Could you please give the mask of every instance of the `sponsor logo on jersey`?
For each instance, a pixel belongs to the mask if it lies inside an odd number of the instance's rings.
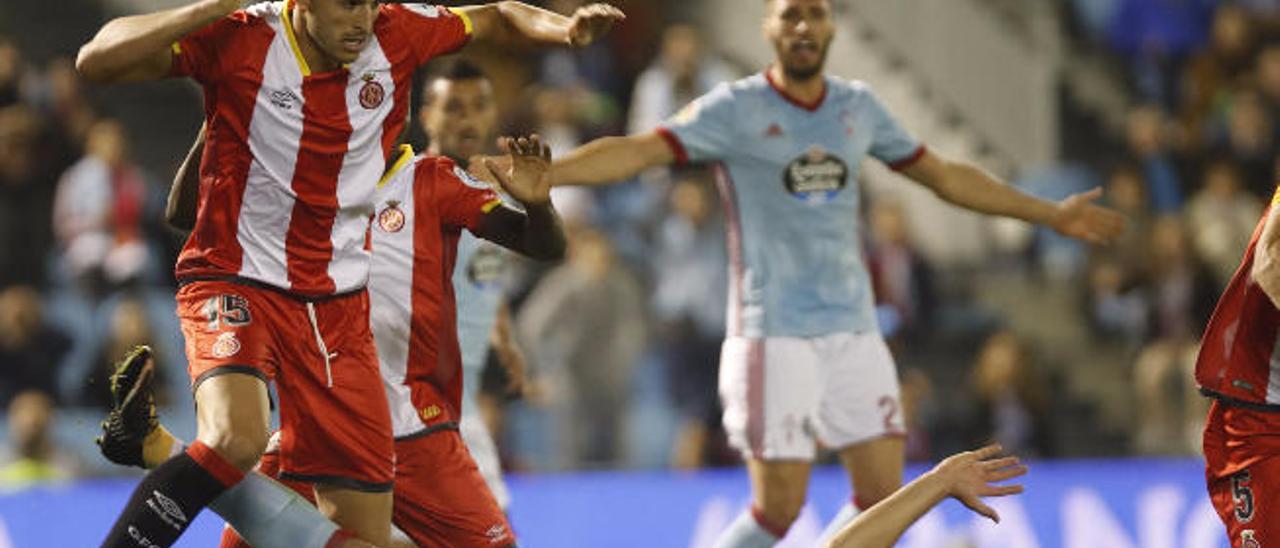
[[[361,77],[365,82],[359,92],[359,100],[362,107],[369,110],[377,108],[382,104],[385,98],[385,88],[375,78],[373,74],[367,73]]]
[[[269,97],[270,102],[276,107],[288,110],[292,110],[303,102],[291,89],[283,89],[270,92]]]
[[[381,230],[388,233],[396,233],[403,229],[406,221],[406,217],[404,213],[399,207],[399,201],[390,201],[387,206],[378,216],[378,225]]]
[[[468,263],[466,272],[469,281],[475,286],[482,289],[498,288],[505,271],[506,261],[502,251],[490,245],[481,245],[473,255]]]
[[[501,524],[495,524],[485,531],[485,533],[491,544],[495,544],[501,541],[507,536],[507,530],[505,525]]]
[[[238,353],[241,349],[241,345],[236,336],[235,332],[224,332],[219,335],[212,346],[212,354],[217,358],[228,358]]]
[[[787,191],[796,197],[809,203],[824,203],[831,200],[848,184],[849,170],[848,165],[840,158],[830,153],[820,146],[814,145],[805,154],[789,163],[784,171],[783,180]]]
[[[140,531],[135,527],[137,526],[130,525],[127,530],[131,538],[140,546],[144,548],[159,548],[159,545],[156,544],[148,538],[142,535]]]
[[[424,422],[428,422],[438,417],[443,413],[440,407],[436,405],[431,405],[421,410],[421,415]]]

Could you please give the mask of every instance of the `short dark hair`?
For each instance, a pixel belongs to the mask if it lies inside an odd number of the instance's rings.
[[[431,86],[438,80],[444,80],[453,82],[475,80],[489,80],[489,76],[479,65],[464,58],[456,58],[439,69],[428,72],[421,80],[418,86],[420,97],[419,105],[431,102]]]

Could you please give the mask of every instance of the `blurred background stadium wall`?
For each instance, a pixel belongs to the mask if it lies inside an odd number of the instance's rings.
[[[1051,469],[1022,500],[1035,539],[1008,541],[953,522],[948,530],[981,546],[1218,546],[1206,528],[1197,456],[1204,404],[1189,375],[1199,335],[1275,185],[1280,136],[1280,0],[837,0],[840,36],[831,56],[831,74],[868,81],[910,129],[936,150],[975,161],[1037,195],[1055,199],[1098,185],[1132,227],[1114,247],[1092,250],[1044,231],[958,212],[878,165],[865,170],[865,250],[875,281],[880,322],[900,365],[911,462],[925,462],[993,438]],[[183,82],[98,88],[81,83],[70,62],[77,48],[110,15],[182,3],[178,0],[57,0],[0,3],[0,409],[8,410],[0,424],[0,515],[11,532],[43,496],[59,508],[76,489],[124,489],[95,478],[134,475],[99,458],[91,440],[108,399],[104,383],[110,362],[133,343],[155,345],[164,383],[162,411],[182,437],[194,433],[180,334],[173,313],[172,261],[182,242],[160,219],[168,183],[201,121],[199,89]],[[518,486],[515,526],[547,519],[534,508],[555,508],[556,490],[603,480],[662,486],[666,496],[645,490],[646,505],[684,499],[701,513],[718,499],[730,517],[744,500],[745,482],[667,472],[737,466],[716,420],[714,354],[723,332],[724,257],[719,203],[703,169],[651,172],[632,185],[558,193],[557,202],[575,228],[575,246],[593,251],[552,269],[525,263],[506,281],[534,379],[521,399],[508,398],[499,368],[490,367],[482,404]],[[760,2],[747,0],[620,0],[629,18],[607,41],[580,52],[469,51],[495,77],[507,132],[538,131],[561,153],[596,136],[648,130],[718,82],[761,70],[772,55],[760,32]],[[1063,516],[1074,511],[1111,519],[1128,543],[1070,535]],[[541,321],[585,296],[603,304],[596,318],[550,325]],[[827,518],[845,492],[836,476],[822,475],[814,486],[816,511]],[[556,270],[604,273],[610,284],[558,288]],[[701,525],[690,521],[671,526],[695,546]],[[1179,504],[1146,508],[1164,485]],[[1142,479],[1143,492],[1114,488],[1124,474]],[[540,5],[568,13],[580,0],[545,0]],[[611,470],[604,476],[546,476],[544,472]],[[569,535],[543,545],[592,545]],[[63,485],[63,498],[40,485]]]

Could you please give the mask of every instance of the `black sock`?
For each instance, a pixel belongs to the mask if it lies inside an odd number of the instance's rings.
[[[203,466],[193,458],[190,449],[171,458],[145,476],[133,493],[128,503],[103,543],[104,548],[128,547],[163,548],[173,545],[202,509],[227,489],[229,485]]]

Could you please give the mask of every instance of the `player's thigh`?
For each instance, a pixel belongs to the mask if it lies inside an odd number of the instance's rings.
[[[317,506],[324,515],[336,523],[343,529],[370,543],[381,546],[387,545],[390,537],[390,526],[392,510],[392,492],[368,492],[340,487],[335,485],[318,483],[314,485]]]
[[[821,395],[818,401],[815,425],[818,439],[827,447],[838,450],[885,436],[902,435],[905,431],[905,423],[900,403],[899,384],[895,362],[881,335],[873,333],[844,333],[824,337],[820,344],[820,377]]]
[[[901,487],[904,464],[905,437],[896,435],[886,435],[843,448],[838,453],[841,463],[851,477],[853,490],[859,507],[866,508],[884,499]]]
[[[728,338],[722,346],[719,389],[723,405],[723,423],[731,445],[747,458],[767,460],[812,460],[816,452],[812,425],[817,402],[822,392],[818,379],[819,357],[810,339],[792,338],[770,338],[764,339]]]
[[[501,509],[506,510],[510,503],[510,495],[502,475],[501,459],[492,436],[484,422],[478,413],[465,414],[460,423],[460,432],[466,446],[481,474]]]
[[[747,463],[751,485],[753,502],[756,508],[775,518],[785,517],[788,522],[798,514],[805,503],[812,464],[809,460],[773,460],[749,459]]]
[[[446,546],[464,548],[515,545],[515,537],[503,512],[457,430],[441,430],[419,437],[397,441],[397,468],[393,522],[416,543],[422,546]]]
[[[232,373],[209,378],[197,386],[195,395],[198,425],[198,440],[213,449],[238,468],[247,471],[255,465],[267,445],[270,415],[266,383],[256,375]]]

